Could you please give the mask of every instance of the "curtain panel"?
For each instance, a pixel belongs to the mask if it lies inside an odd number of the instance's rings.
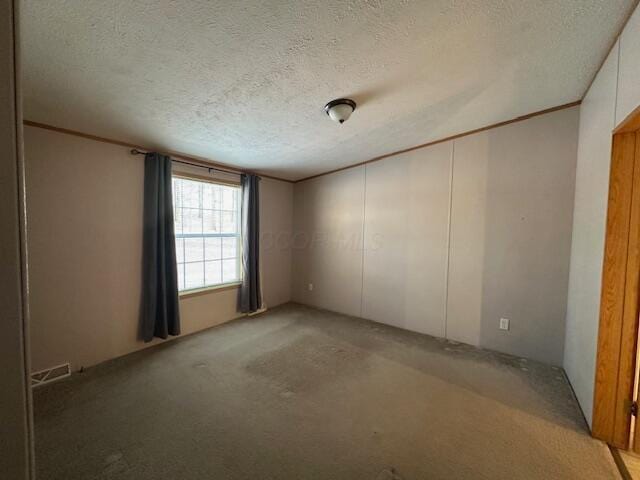
[[[166,338],[170,335],[180,335],[180,320],[179,309],[172,191],[172,163],[170,157],[152,152],[145,154],[143,225],[143,268],[141,314],[141,337],[147,343],[155,337]]]
[[[239,293],[239,310],[243,313],[252,313],[262,308],[262,296],[260,280],[259,261],[260,254],[259,249],[260,224],[259,205],[259,185],[260,177],[252,174],[242,174],[241,178],[242,194],[242,237],[243,241],[242,250],[242,283]]]

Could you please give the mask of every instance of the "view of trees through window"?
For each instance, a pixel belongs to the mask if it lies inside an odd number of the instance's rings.
[[[240,281],[240,188],[235,186],[173,176],[173,196],[176,250],[179,290],[183,291]]]

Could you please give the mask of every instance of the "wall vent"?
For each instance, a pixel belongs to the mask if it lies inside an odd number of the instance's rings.
[[[31,373],[31,386],[36,387],[48,383],[59,380],[63,378],[69,377],[71,374],[70,363],[66,363],[36,372]]]

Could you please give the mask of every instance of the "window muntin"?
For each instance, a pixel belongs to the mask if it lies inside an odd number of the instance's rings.
[[[241,244],[240,225],[240,187],[230,185],[173,176],[173,195],[176,253],[178,272],[178,287],[180,292],[236,282],[240,281],[240,248]]]

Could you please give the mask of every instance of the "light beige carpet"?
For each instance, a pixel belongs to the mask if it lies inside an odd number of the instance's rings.
[[[38,480],[111,479],[152,480],[241,479],[380,479],[428,480],[497,479],[611,479],[620,477],[606,446],[590,438],[583,419],[561,369],[291,303],[259,316],[243,319],[112,361],[35,392]]]

